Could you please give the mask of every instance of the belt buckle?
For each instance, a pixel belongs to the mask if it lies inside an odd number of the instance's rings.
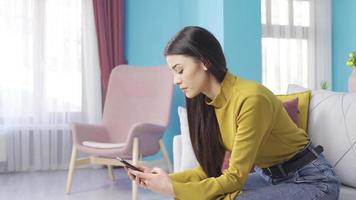
[[[266,169],[265,173],[266,171],[266,175],[272,177],[273,173],[272,175],[272,172],[269,167],[264,169]]]

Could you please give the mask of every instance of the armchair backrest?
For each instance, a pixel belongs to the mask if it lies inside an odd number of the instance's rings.
[[[168,125],[170,113],[173,89],[173,76],[166,65],[151,67],[146,67],[123,65],[119,65],[113,69],[110,76],[108,89],[104,106],[103,117],[102,123],[108,130],[110,140],[114,142],[125,142],[132,126],[137,123],[154,123],[165,127]]]

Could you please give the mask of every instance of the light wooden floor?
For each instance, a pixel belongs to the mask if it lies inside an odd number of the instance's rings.
[[[77,169],[74,174],[72,192],[69,196],[65,194],[65,186],[67,175],[67,171],[56,171],[36,172],[0,174],[0,199],[3,200],[131,200],[131,183],[124,169],[113,169],[116,176],[115,183],[109,180],[106,168],[93,169],[87,168],[85,169]],[[139,191],[139,200],[170,200],[173,198],[165,196],[140,188]]]

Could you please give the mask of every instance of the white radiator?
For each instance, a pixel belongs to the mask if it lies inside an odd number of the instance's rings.
[[[7,160],[7,151],[6,140],[6,136],[5,134],[1,134],[0,132],[0,162],[3,162]]]

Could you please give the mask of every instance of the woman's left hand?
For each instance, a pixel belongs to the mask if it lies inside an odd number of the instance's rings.
[[[129,172],[130,173],[136,177],[135,182],[139,185],[148,189],[152,190],[152,191],[167,195],[174,195],[173,186],[170,178],[167,173],[163,170],[159,168],[154,168],[149,172],[141,172],[129,169],[128,168]]]

